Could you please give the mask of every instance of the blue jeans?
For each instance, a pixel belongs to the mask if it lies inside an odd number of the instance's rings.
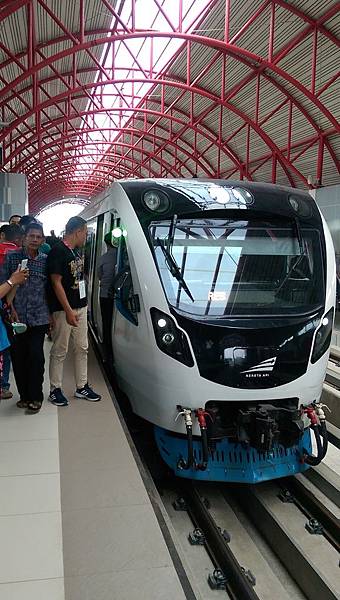
[[[3,351],[3,370],[2,385],[2,389],[5,390],[9,390],[10,386],[9,379],[9,377],[11,366],[10,350],[8,347],[7,349]]]

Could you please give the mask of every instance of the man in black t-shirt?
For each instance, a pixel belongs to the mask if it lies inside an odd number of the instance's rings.
[[[79,216],[70,218],[66,225],[64,239],[53,247],[49,253],[47,262],[48,272],[50,277],[49,304],[53,318],[54,326],[52,333],[52,339],[53,343],[50,355],[50,381],[51,389],[49,401],[58,406],[65,406],[69,403],[62,391],[63,365],[67,354],[70,336],[74,343],[76,390],[74,396],[96,402],[102,398],[88,386],[87,375],[88,331],[87,324],[87,301],[84,274],[84,258],[77,248],[81,248],[85,245],[87,230],[86,221]]]

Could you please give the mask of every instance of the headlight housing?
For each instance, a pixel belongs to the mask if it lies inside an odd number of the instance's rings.
[[[254,203],[254,198],[251,193],[247,190],[241,187],[230,187],[216,184],[212,183],[208,188],[208,192],[210,196],[216,203],[227,206],[236,206],[239,208],[246,208]]]
[[[145,207],[150,211],[154,213],[160,214],[165,212],[169,209],[170,205],[170,200],[168,196],[164,191],[156,189],[150,189],[143,194],[142,202]]]
[[[294,212],[298,216],[302,218],[308,218],[312,215],[312,211],[311,205],[307,200],[296,195],[290,195],[288,200],[290,207]]]
[[[334,315],[334,308],[331,308],[323,318],[320,326],[317,331],[315,336],[313,350],[311,359],[311,363],[313,364],[320,359],[323,354],[327,351],[330,345],[331,341],[332,332]]]
[[[171,357],[187,366],[192,367],[194,363],[187,339],[184,333],[178,328],[173,320],[170,316],[155,308],[151,308],[150,310],[155,336],[157,345],[160,350]]]

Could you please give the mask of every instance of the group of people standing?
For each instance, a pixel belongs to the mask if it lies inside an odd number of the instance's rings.
[[[58,406],[68,406],[68,400],[62,389],[63,367],[71,337],[74,349],[76,389],[74,393],[75,397],[97,402],[101,397],[88,385],[87,370],[88,336],[87,319],[87,302],[84,269],[84,258],[82,250],[86,240],[87,228],[85,220],[78,216],[72,218],[66,223],[64,240],[57,241],[48,250],[48,254],[42,251],[42,246],[45,242],[42,224],[31,218],[25,224],[25,217],[21,218],[19,225],[22,229],[22,239],[19,247],[8,248],[3,258],[0,298],[5,298],[13,320],[25,324],[25,332],[12,336],[8,336],[3,317],[0,321],[0,368],[9,346],[15,380],[20,398],[16,405],[30,413],[39,413],[43,400],[43,385],[45,364],[44,351],[45,334],[51,331],[52,342],[49,369],[51,387],[49,401]],[[4,372],[2,379],[6,378]]]

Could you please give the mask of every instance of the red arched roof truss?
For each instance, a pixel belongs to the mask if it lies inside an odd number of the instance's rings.
[[[29,181],[31,211],[35,211],[64,197],[90,198],[116,179],[131,177],[201,176],[260,180],[300,187],[315,187],[339,182],[340,165],[339,118],[339,59],[340,3],[328,0],[323,3],[275,0],[199,0],[194,11],[195,0],[148,0],[148,9],[153,11],[154,19],[146,31],[138,12],[141,0],[76,0],[72,9],[64,7],[56,15],[51,0],[3,0],[0,7],[0,51],[0,141],[3,151],[2,170],[26,173]],[[164,50],[173,48],[172,55],[161,62]]]

